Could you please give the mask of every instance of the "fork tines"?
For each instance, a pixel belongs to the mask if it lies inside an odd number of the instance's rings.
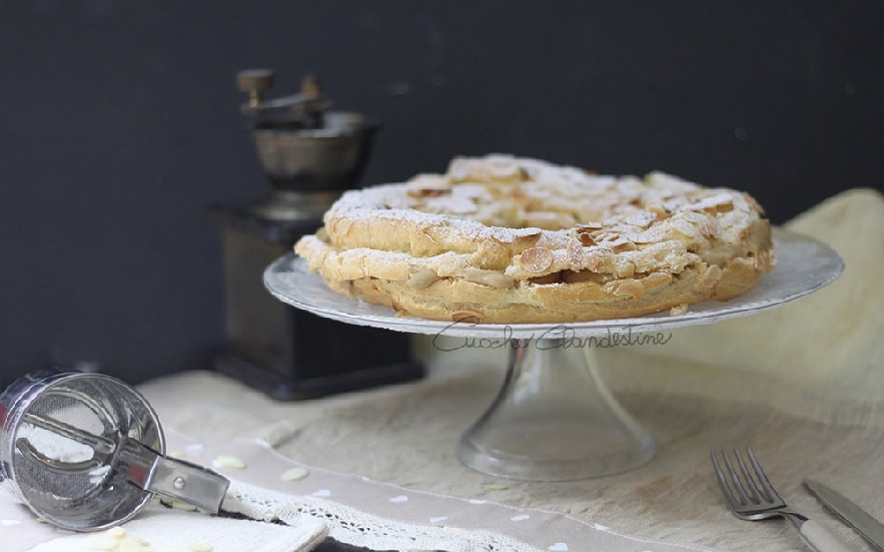
[[[721,456],[728,474],[730,483],[722,470],[721,465],[714,450],[710,453],[717,480],[730,506],[735,509],[743,506],[771,504],[776,505],[785,505],[765,474],[751,448],[746,446],[746,452],[754,474],[750,471],[739,449],[734,448],[733,453],[739,472],[735,466],[726,450],[721,450]],[[735,500],[739,496],[739,503]]]

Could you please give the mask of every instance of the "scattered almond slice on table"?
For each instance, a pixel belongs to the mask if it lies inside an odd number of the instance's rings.
[[[163,505],[174,509],[191,512],[199,511],[197,507],[191,504],[178,500],[173,499],[161,498],[159,502]]]
[[[230,455],[219,455],[213,462],[213,466],[219,468],[244,469],[247,467],[245,462],[238,458],[234,456]]]
[[[299,480],[305,478],[309,475],[309,471],[302,467],[294,467],[285,471],[281,476],[282,480],[290,482]]]

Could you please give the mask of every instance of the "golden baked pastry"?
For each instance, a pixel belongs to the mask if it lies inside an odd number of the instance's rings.
[[[639,316],[666,310],[682,312],[691,304],[710,299],[726,300],[748,291],[775,264],[769,225],[756,201],[747,194],[724,188],[707,188],[658,172],[639,178],[594,175],[576,168],[505,155],[492,155],[479,158],[455,158],[444,175],[419,175],[405,183],[387,184],[347,192],[325,213],[323,229],[298,241],[294,250],[338,293],[393,308],[400,314],[439,320],[505,324],[585,321]]]

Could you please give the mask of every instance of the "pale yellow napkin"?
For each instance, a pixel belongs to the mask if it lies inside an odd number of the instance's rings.
[[[832,388],[856,398],[880,398],[884,385],[884,284],[884,196],[872,189],[853,189],[834,196],[787,223],[785,229],[815,238],[836,250],[845,262],[845,271],[833,284],[811,295],[784,306],[748,317],[678,330],[677,346],[644,351],[648,353],[757,373],[783,380],[786,384],[817,388]]]

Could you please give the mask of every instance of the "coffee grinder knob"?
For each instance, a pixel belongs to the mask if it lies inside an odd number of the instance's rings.
[[[250,69],[239,72],[236,76],[237,85],[239,90],[249,94],[248,108],[256,108],[263,102],[263,93],[273,87],[275,79],[275,75],[273,71],[268,69]]]

